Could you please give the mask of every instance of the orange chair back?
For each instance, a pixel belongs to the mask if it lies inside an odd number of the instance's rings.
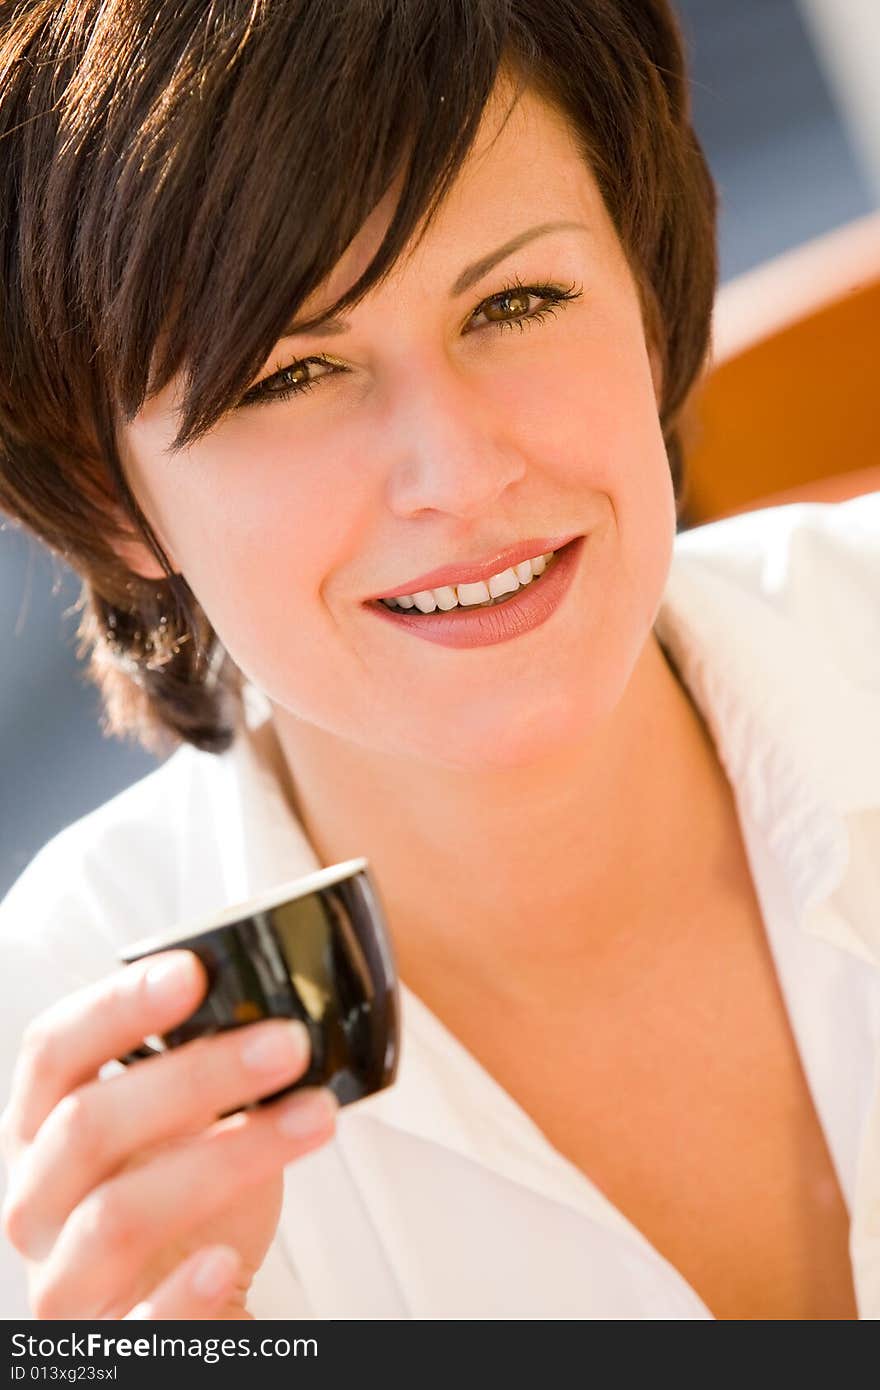
[[[799,500],[838,500],[880,489],[880,212],[852,223],[721,286],[716,300],[709,370],[692,393],[681,418],[686,462],[685,526],[697,525],[745,510]]]

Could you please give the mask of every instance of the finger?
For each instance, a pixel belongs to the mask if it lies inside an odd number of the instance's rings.
[[[153,1319],[160,1320],[182,1319],[197,1320],[212,1318],[234,1297],[241,1263],[238,1253],[229,1246],[216,1246],[204,1249],[188,1259],[163,1281],[153,1293],[130,1311],[125,1320]]]
[[[48,1114],[65,1094],[95,1076],[100,1067],[110,1059],[130,1051],[151,1034],[160,1034],[192,1014],[207,990],[207,977],[201,961],[189,950],[160,953],[134,963],[66,997],[38,1016],[25,1031],[2,1127],[13,1142],[30,1142]]]
[[[219,1117],[293,1082],[307,1069],[310,1050],[308,1031],[302,1021],[267,1020],[209,1038],[196,1040],[136,1065],[123,1074],[88,1084],[64,1096],[44,1121],[26,1155],[11,1176],[3,1211],[4,1230],[12,1244],[24,1255],[34,1260],[46,1256],[68,1216],[84,1197],[140,1151],[188,1133],[201,1132]]]
[[[127,1170],[90,1192],[69,1217],[49,1255],[37,1273],[33,1295],[37,1316],[50,1318],[100,1317],[108,1306],[124,1298],[152,1257],[241,1200],[248,1189],[279,1173],[287,1163],[325,1143],[334,1133],[337,1102],[331,1090],[321,1087],[307,1087],[272,1104],[222,1120],[198,1136],[183,1139],[138,1168]]]

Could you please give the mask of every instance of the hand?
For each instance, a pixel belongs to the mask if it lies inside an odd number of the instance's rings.
[[[228,1113],[292,1083],[308,1069],[309,1045],[304,1025],[285,1020],[268,1020],[182,1045],[111,1076],[97,1077],[103,1064],[181,1022],[195,1010],[208,987],[204,969],[195,954],[180,950],[151,956],[65,998],[40,1015],[25,1032],[6,1109],[0,1119],[0,1143],[10,1171],[2,1218],[7,1237],[25,1258],[32,1311],[38,1319],[138,1318],[241,1319],[250,1317],[245,1304],[249,1286],[269,1247],[280,1215],[285,1164],[329,1140],[335,1131],[336,1098],[328,1088],[310,1087],[245,1113]]]

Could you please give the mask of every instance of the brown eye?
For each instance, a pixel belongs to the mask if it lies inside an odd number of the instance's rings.
[[[312,389],[326,375],[332,375],[343,369],[338,367],[320,356],[297,360],[265,378],[247,392],[240,402],[241,406],[285,400],[292,396]],[[330,369],[315,378],[306,374],[312,363]]]
[[[528,286],[517,283],[505,287],[498,293],[484,300],[474,313],[486,315],[490,325],[500,329],[517,327],[522,331],[525,325],[541,321],[549,315],[554,315],[558,306],[579,297],[582,292],[572,286],[567,289],[551,285]],[[529,313],[529,302],[534,299],[542,301],[542,306]]]
[[[524,290],[515,292],[508,292],[498,296],[487,302],[487,308],[485,312],[489,313],[493,312],[493,306],[497,307],[499,313],[505,318],[512,314],[521,313],[525,315],[528,311],[529,301],[533,296]]]

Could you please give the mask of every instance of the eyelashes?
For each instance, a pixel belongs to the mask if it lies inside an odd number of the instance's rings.
[[[313,389],[325,378],[347,371],[321,354],[292,361],[254,386],[241,398],[239,408],[284,401]],[[583,291],[574,285],[560,286],[553,284],[525,285],[516,277],[492,295],[482,300],[473,312],[471,318],[486,311],[487,307],[506,299],[537,298],[543,301],[540,308],[518,317],[490,320],[486,326],[498,329],[517,328],[522,332],[525,328],[555,315],[558,308],[581,297]],[[307,370],[310,365],[319,365],[330,369],[316,378],[296,375]]]

